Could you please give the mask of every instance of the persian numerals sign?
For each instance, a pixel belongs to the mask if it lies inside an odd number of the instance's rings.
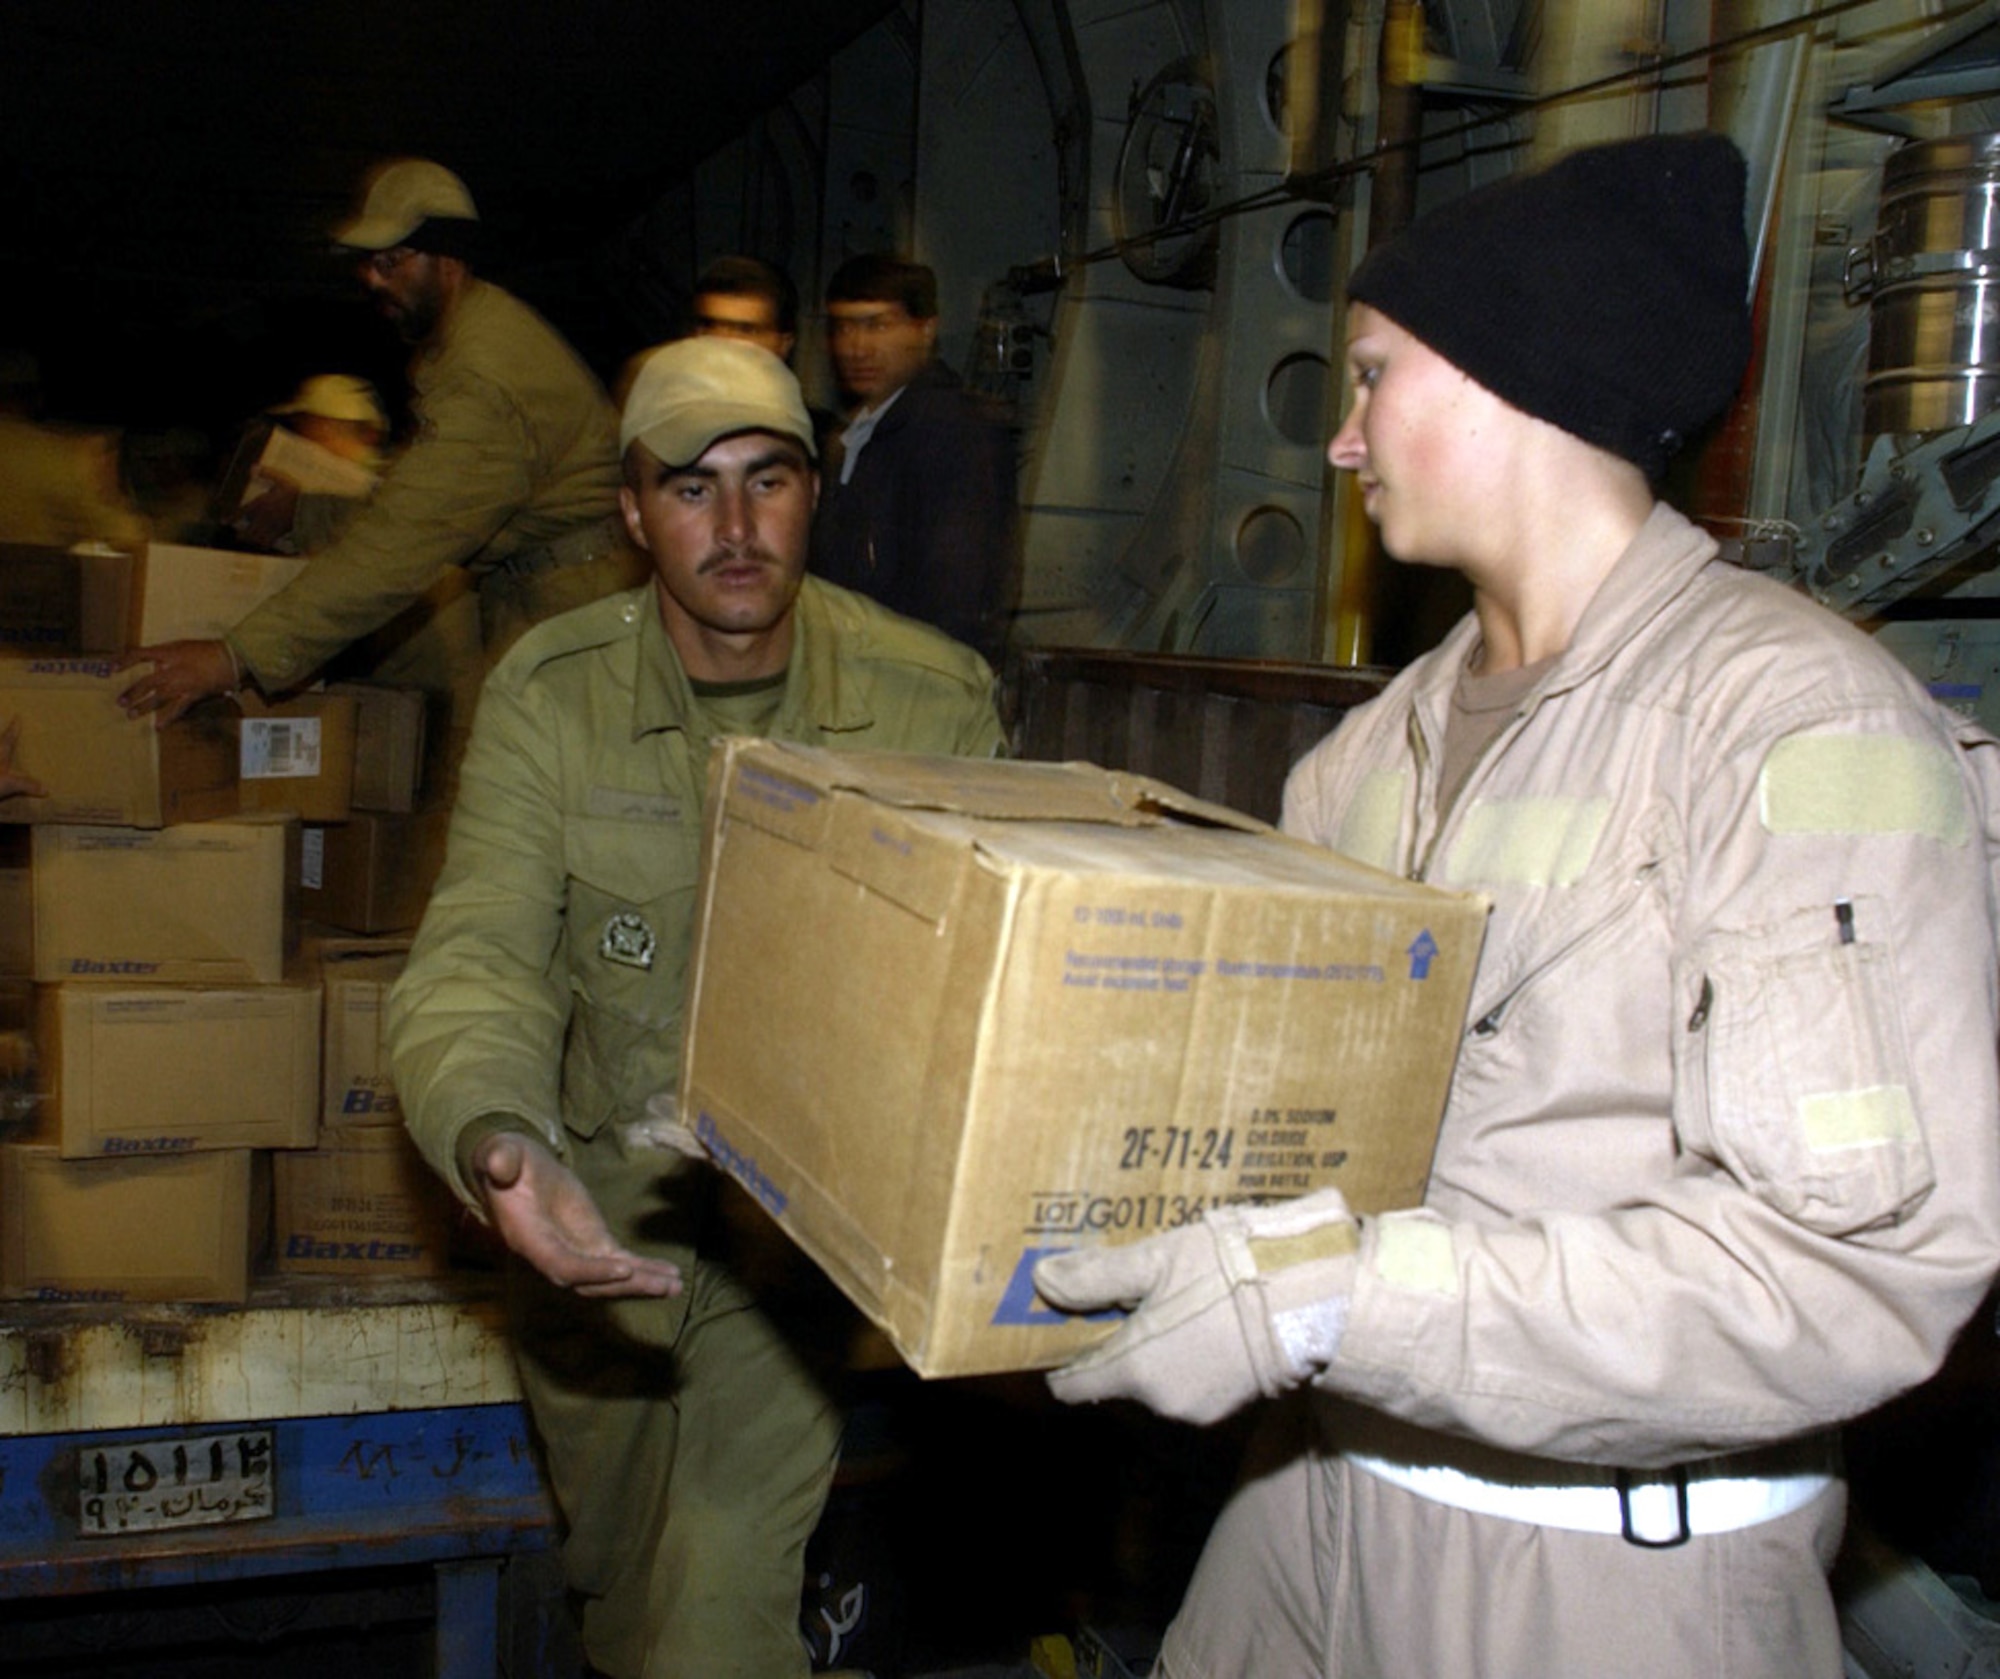
[[[111,1537],[143,1531],[184,1528],[267,1519],[274,1514],[275,1445],[271,1429],[247,1428],[210,1433],[83,1444],[77,1448],[77,1524],[81,1537]]]

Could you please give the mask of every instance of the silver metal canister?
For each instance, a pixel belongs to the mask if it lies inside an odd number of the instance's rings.
[[[1908,143],[1884,164],[1875,236],[1869,244],[1850,249],[1847,266],[1847,295],[1871,300],[1870,341],[1862,424],[1868,444],[1882,434],[1918,435],[1969,425],[2000,403],[2000,133],[1990,132]]]

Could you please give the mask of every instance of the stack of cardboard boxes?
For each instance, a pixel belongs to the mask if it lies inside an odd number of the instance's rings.
[[[323,1008],[319,1146],[273,1155],[272,1268],[280,1273],[352,1276],[436,1274],[449,1268],[455,1214],[451,1197],[418,1155],[402,1126],[402,1112],[393,1089],[382,1028],[387,995],[408,954],[408,937],[353,938],[322,934],[307,938],[308,968],[317,976]]]
[[[843,753],[732,738],[712,762],[679,1108],[710,1155],[927,1375],[971,1375],[1052,1365],[1108,1331],[1047,1309],[1031,1283],[1040,1256],[1081,1243],[1130,1241],[1219,1207],[1339,1187],[1363,1213],[1420,1202],[1486,921],[1484,900],[1386,876],[1153,781],[1090,767]],[[446,1263],[455,1215],[406,1140],[380,1040],[383,1006],[434,876],[444,820],[418,795],[422,708],[386,691],[326,689],[279,708],[218,706],[159,731],[118,711],[126,676],[99,649],[61,657],[38,649],[0,657],[0,720],[22,718],[23,767],[49,784],[46,797],[0,801],[0,818],[34,824],[25,887],[0,863],[0,905],[32,901],[33,951],[0,937],[0,959],[28,965],[34,1004],[0,1017],[0,1080],[32,1050],[32,1139],[0,1146],[0,1291],[242,1299],[260,1230],[274,1271],[425,1272]],[[131,586],[140,637],[213,634],[252,603],[241,595],[174,621],[161,608],[246,567],[245,557],[153,550]],[[82,640],[87,590],[70,589],[65,633]],[[270,1183],[270,1214],[252,1209],[258,1182]]]
[[[35,556],[33,588],[0,589],[0,720],[20,720],[20,767],[44,783],[46,795],[0,800],[0,1026],[7,1140],[0,1147],[0,1291],[16,1298],[242,1300],[268,1248],[275,1270],[423,1274],[444,1264],[447,1201],[405,1141],[372,1023],[408,941],[305,935],[308,915],[345,934],[414,925],[436,869],[325,837],[419,811],[424,695],[350,685],[274,706],[213,702],[164,729],[123,715],[116,698],[133,676],[114,667],[118,647],[218,633],[291,576],[301,561],[157,545],[140,556]],[[357,879],[338,867],[356,849],[369,863]]]

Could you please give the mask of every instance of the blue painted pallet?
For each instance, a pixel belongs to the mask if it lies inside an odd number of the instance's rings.
[[[464,1560],[540,1548],[552,1542],[554,1512],[530,1447],[525,1412],[518,1402],[349,1416],[275,1419],[266,1423],[0,1438],[0,1598],[85,1593],[337,1568]]]

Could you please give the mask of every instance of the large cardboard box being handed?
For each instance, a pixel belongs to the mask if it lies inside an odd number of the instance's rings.
[[[1109,1331],[1043,1307],[1030,1276],[1042,1254],[1082,1244],[1132,1241],[1228,1202],[1278,1199],[1336,1184],[1362,1212],[1421,1200],[1486,919],[1485,900],[1395,878],[1148,779],[1065,765],[846,754],[731,738],[719,745],[711,776],[697,946],[692,963],[680,1120],[927,1376],[1048,1367]]]

